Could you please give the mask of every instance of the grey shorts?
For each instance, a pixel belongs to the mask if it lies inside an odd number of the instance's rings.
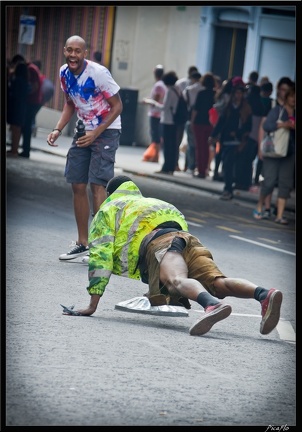
[[[295,155],[294,154],[281,158],[271,158],[267,157],[263,158],[263,175],[264,179],[261,186],[261,195],[266,196],[273,192],[274,188],[275,188],[277,184],[278,193],[276,197],[286,199],[290,198],[290,194],[292,189],[293,189],[294,183]]]
[[[65,175],[67,183],[94,183],[94,184],[106,186],[109,180],[114,177],[114,167],[116,151],[118,150],[121,131],[118,129],[106,129],[103,133],[99,135],[95,141],[90,146],[83,148],[77,147],[74,139],[68,152],[64,175]]]

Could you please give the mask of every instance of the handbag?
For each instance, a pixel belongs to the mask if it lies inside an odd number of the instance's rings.
[[[289,140],[289,136],[290,132],[289,129],[284,128],[280,128],[273,132],[267,133],[261,142],[260,147],[263,157],[267,157],[276,158],[284,157],[287,155]],[[280,110],[279,116],[277,122],[280,121],[281,116],[284,109]]]
[[[214,127],[217,123],[219,115],[217,109],[214,107],[212,107],[208,112],[209,116],[209,120],[210,124]]]

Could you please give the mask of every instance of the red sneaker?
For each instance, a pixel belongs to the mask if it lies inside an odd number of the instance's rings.
[[[261,302],[261,308],[262,320],[260,324],[260,334],[267,334],[271,332],[277,325],[279,321],[281,305],[283,297],[282,292],[275,289],[270,289],[266,298],[266,299]]]
[[[205,315],[191,327],[189,331],[190,335],[202,335],[208,332],[212,327],[216,323],[228,317],[231,313],[232,309],[230,305],[226,304],[219,303],[219,304],[212,306],[208,306],[205,310]]]

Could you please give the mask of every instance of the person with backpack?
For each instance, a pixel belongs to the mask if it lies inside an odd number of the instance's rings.
[[[167,88],[162,104],[147,98],[146,103],[155,106],[161,110],[161,114],[160,123],[162,124],[163,142],[163,150],[164,162],[160,171],[156,172],[163,174],[173,175],[178,157],[179,147],[178,149],[177,134],[177,125],[174,120],[174,116],[176,113],[179,100],[182,96],[180,91],[174,86],[178,78],[174,71],[169,71],[163,75],[162,80]],[[178,120],[176,115],[176,117],[176,123]]]
[[[21,135],[23,139],[22,146],[23,151],[20,153],[17,155],[24,158],[30,158],[31,143],[32,129],[32,124],[35,117],[41,107],[42,95],[41,90],[40,71],[38,67],[32,62],[27,62],[24,56],[20,54],[15,54],[11,60],[11,67],[14,68],[16,64],[21,62],[26,63],[27,67],[28,77],[28,89],[26,98],[25,117],[22,128]]]
[[[14,65],[9,64],[7,72],[7,87],[6,110],[6,123],[10,126],[11,138],[11,149],[7,151],[6,155],[10,157],[18,157],[19,155],[18,148],[19,150],[19,144],[22,133],[22,129],[24,125],[26,117],[27,103],[27,97],[29,89],[27,64],[23,61],[17,61]]]

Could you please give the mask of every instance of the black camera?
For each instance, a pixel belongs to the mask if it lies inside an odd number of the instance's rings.
[[[82,120],[80,118],[76,123],[75,134],[74,138],[78,139],[86,134],[85,127],[85,126]]]

